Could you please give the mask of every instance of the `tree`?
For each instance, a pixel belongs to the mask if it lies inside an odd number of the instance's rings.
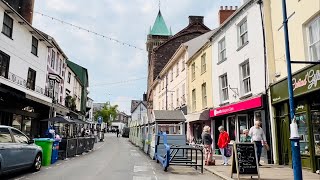
[[[100,115],[103,119],[103,122],[107,123],[109,127],[109,125],[111,125],[112,120],[116,118],[117,117],[118,105],[113,105],[113,106],[109,103],[111,102],[106,102],[101,110],[97,110],[99,111],[95,112],[94,119],[97,120]]]

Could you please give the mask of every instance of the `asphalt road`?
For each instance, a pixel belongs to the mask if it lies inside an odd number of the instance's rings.
[[[161,166],[144,154],[141,150],[134,146],[125,138],[116,138],[116,135],[112,134],[106,134],[104,142],[100,142],[96,144],[94,150],[86,154],[76,157],[58,161],[57,163],[48,167],[43,167],[40,172],[34,173],[26,172],[17,173],[4,177],[0,179],[21,180],[86,180],[161,180],[194,180],[198,179],[205,180],[218,180],[219,178],[207,172],[201,173],[189,167],[170,167],[166,173],[161,168]]]

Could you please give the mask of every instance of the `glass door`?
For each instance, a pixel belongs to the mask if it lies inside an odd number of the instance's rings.
[[[237,126],[238,132],[237,141],[239,142],[240,140],[241,135],[242,137],[243,131],[243,130],[248,129],[248,115],[238,115],[238,128]]]
[[[227,118],[227,131],[229,135],[230,139],[230,141],[236,141],[236,125],[235,116],[230,116],[228,117]]]

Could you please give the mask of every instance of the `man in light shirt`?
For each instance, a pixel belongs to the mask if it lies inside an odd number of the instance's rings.
[[[256,150],[258,158],[258,162],[259,166],[261,166],[260,161],[261,154],[263,145],[266,144],[267,144],[266,139],[265,133],[261,127],[261,122],[259,121],[255,121],[255,125],[254,126],[250,128],[249,135],[250,137],[251,135],[251,141],[255,143],[257,148]]]

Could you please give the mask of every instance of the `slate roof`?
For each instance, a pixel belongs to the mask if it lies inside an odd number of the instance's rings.
[[[145,101],[136,100],[132,100],[131,103],[131,112],[132,114],[141,103],[146,107],[147,107],[147,102]]]
[[[215,31],[216,30],[211,30],[213,31],[210,31],[204,34],[199,36],[184,43],[183,45],[187,46],[188,50],[188,55],[190,59],[204,44],[208,41],[211,36]]]
[[[154,113],[155,121],[175,121],[184,122],[186,119],[184,115],[181,110],[154,110]]]
[[[172,34],[171,30],[168,29],[163,17],[160,10],[159,11],[157,17],[152,28],[149,33],[151,35],[158,35],[167,36],[171,36]]]

